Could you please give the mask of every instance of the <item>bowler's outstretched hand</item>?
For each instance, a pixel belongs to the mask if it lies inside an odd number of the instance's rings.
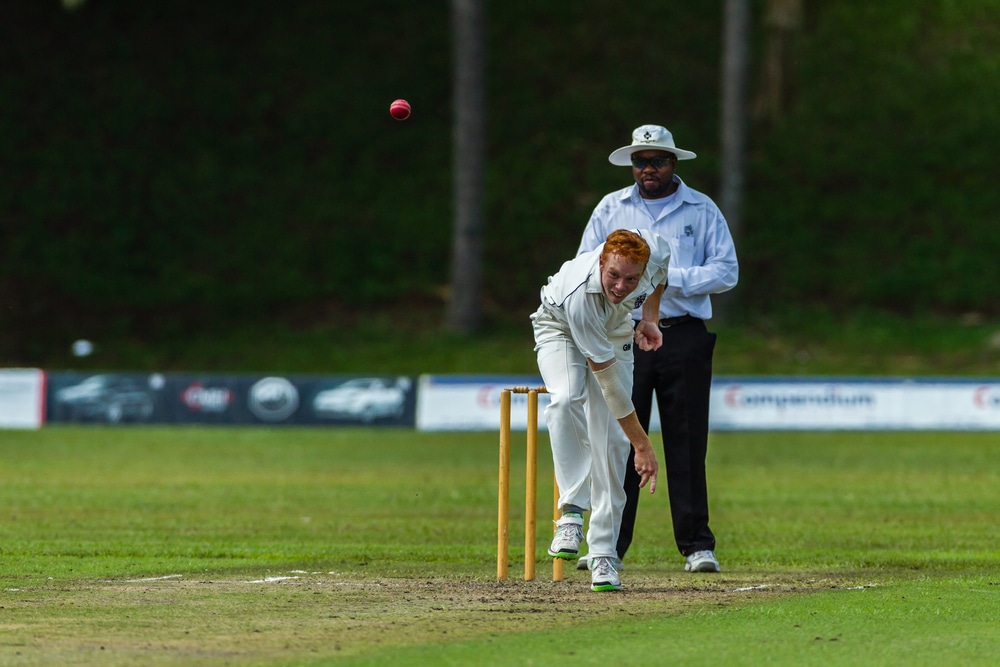
[[[636,472],[642,477],[638,488],[642,488],[649,484],[650,494],[655,493],[658,470],[658,462],[654,452],[651,447],[642,453],[639,449],[635,449],[634,463]]]

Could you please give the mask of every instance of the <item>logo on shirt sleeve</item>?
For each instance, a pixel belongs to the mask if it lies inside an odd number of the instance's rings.
[[[640,308],[648,296],[645,293],[635,298],[633,309]]]

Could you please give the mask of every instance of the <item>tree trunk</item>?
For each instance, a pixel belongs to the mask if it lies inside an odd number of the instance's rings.
[[[474,332],[480,325],[480,304],[482,255],[486,112],[485,105],[486,74],[485,65],[485,0],[452,0],[453,68],[453,194],[454,218],[447,328],[453,332],[466,334]]]
[[[724,31],[721,82],[721,106],[720,129],[721,164],[719,206],[726,219],[739,251],[739,240],[741,235],[745,160],[745,146],[747,73],[751,56],[749,49],[750,15],[749,0],[724,0]],[[715,316],[722,319],[734,303],[733,291],[716,298]]]
[[[749,0],[725,0],[724,40],[723,45],[722,98],[720,123],[721,137],[721,183],[720,206],[734,236],[738,235],[741,225],[741,213],[744,180],[747,76],[750,58],[749,45]]]
[[[786,110],[791,96],[790,55],[789,51],[795,35],[800,31],[803,21],[803,0],[768,0],[764,20],[766,31],[766,41],[760,77],[760,81],[754,105],[754,117],[764,123],[773,123],[779,120]]]

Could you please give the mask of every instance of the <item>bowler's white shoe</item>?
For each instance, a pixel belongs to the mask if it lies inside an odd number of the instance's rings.
[[[577,570],[585,571],[590,569],[590,556],[583,556],[579,558],[576,567]],[[620,558],[615,558],[615,564],[616,568],[620,573],[623,569],[623,563]]]
[[[590,559],[590,568],[592,576],[592,590],[597,592],[610,591],[616,591],[621,589],[621,584],[620,579],[616,565],[617,558],[609,557],[594,557]]]
[[[720,572],[721,570],[719,563],[712,550],[703,550],[692,553],[686,557],[685,571],[692,572]]]
[[[583,539],[583,519],[580,514],[571,512],[563,515],[559,520],[555,521],[555,534],[548,551],[548,556],[567,560],[571,560],[577,557],[581,540]]]

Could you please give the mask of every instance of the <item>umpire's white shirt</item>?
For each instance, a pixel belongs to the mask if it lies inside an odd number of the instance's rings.
[[[636,184],[606,195],[596,206],[584,231],[577,254],[581,256],[600,246],[611,232],[617,229],[647,229],[670,242],[673,252],[667,272],[667,287],[661,300],[660,317],[670,317],[689,314],[700,319],[709,319],[712,315],[710,295],[727,291],[735,286],[738,280],[738,263],[731,233],[721,211],[709,197],[689,187],[675,174],[674,181],[679,187],[654,214],[640,195]],[[632,316],[637,320],[641,318],[641,311],[635,311]],[[655,204],[664,200],[649,200]]]

